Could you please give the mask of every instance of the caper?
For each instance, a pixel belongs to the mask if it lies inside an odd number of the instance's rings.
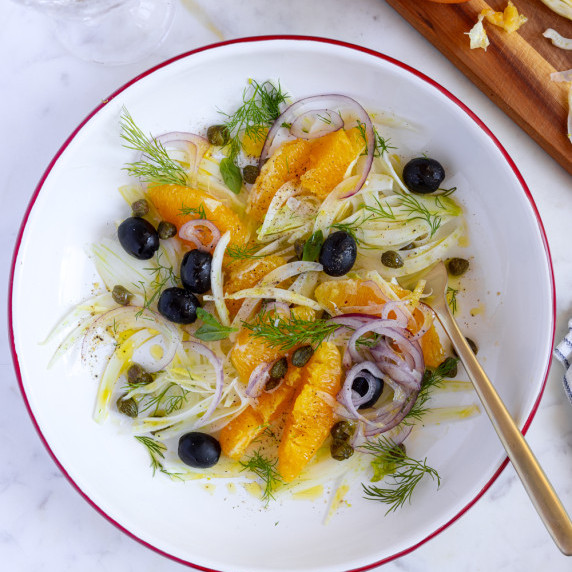
[[[459,276],[463,274],[468,270],[469,266],[469,261],[465,259],[461,258],[451,258],[447,264],[447,268],[450,275],[455,276]]]
[[[269,374],[271,380],[275,380],[279,381],[284,377],[287,371],[288,365],[287,358],[283,357],[275,362],[272,367]]]
[[[381,261],[384,266],[391,268],[401,268],[404,264],[403,260],[399,254],[396,251],[391,250],[383,252],[381,256]]]
[[[331,429],[330,433],[335,441],[348,441],[355,432],[355,425],[348,421],[340,421],[335,423]]]
[[[447,357],[440,365],[439,367],[448,373],[442,374],[446,377],[453,378],[457,376],[458,370],[457,364],[458,360],[452,357]]]
[[[294,243],[294,250],[299,260],[302,260],[305,241],[301,239],[297,239]]]
[[[301,347],[294,351],[292,355],[291,361],[293,366],[301,368],[308,362],[312,355],[313,355],[314,351],[311,345],[307,345]]]
[[[121,285],[115,285],[112,291],[112,298],[117,304],[125,306],[129,304],[133,296],[133,294],[129,292],[126,288]]]
[[[259,168],[254,165],[248,165],[243,168],[243,178],[244,182],[250,184],[254,184],[259,174]]]
[[[139,199],[131,204],[132,214],[136,217],[142,217],[149,213],[149,202],[145,199]]]
[[[144,369],[141,365],[134,363],[128,369],[126,374],[127,376],[127,380],[130,385],[147,385],[153,381],[153,376]]]
[[[230,138],[227,127],[223,125],[217,124],[209,127],[207,131],[207,139],[211,145],[220,146],[224,146],[229,140]]]
[[[124,399],[124,396],[122,396],[117,400],[116,404],[118,411],[124,415],[133,418],[137,417],[138,413],[138,405],[134,398]]]
[[[266,391],[270,391],[274,389],[279,385],[281,380],[280,378],[275,378],[277,379],[270,378],[266,383],[264,387],[265,392]]]
[[[405,251],[414,249],[415,248],[415,244],[412,242],[400,248],[401,251]]]
[[[468,344],[475,355],[478,353],[478,347],[476,343],[471,339],[467,337],[465,337],[465,339]],[[458,359],[458,355],[454,348],[453,347],[453,353]]]
[[[165,221],[161,221],[157,227],[157,231],[160,239],[168,239],[174,237],[177,233],[177,227],[173,224],[169,222]]]
[[[354,451],[353,447],[345,441],[333,440],[330,446],[330,450],[332,458],[336,460],[342,461],[347,459],[353,455]]]

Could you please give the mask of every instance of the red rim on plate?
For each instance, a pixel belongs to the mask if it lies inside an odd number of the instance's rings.
[[[125,84],[101,103],[84,119],[63,144],[50,163],[38,184],[28,206],[21,225],[15,245],[10,274],[8,302],[8,321],[10,345],[15,370],[22,395],[29,414],[40,439],[58,467],[81,496],[97,511],[120,530],[150,549],[179,563],[208,572],[220,572],[213,569],[196,564],[165,552],[138,537],[115,520],[86,495],[68,473],[51,449],[38,424],[29,402],[24,388],[17,354],[15,346],[12,307],[15,269],[23,235],[31,211],[44,184],[52,169],[62,154],[87,122],[111,101],[129,87],[157,70],[197,53],[233,44],[275,41],[302,41],[329,44],[361,52],[378,58],[409,72],[418,78],[434,87],[465,112],[492,141],[509,165],[527,197],[536,218],[547,258],[551,291],[552,322],[551,347],[554,343],[556,307],[554,277],[552,262],[543,224],[533,198],[527,185],[511,157],[496,137],[477,115],[445,88],[418,70],[391,57],[364,47],[332,39],[307,36],[256,36],[227,41],[209,45],[181,54],[153,67]],[[495,481],[509,462],[506,457],[491,478],[469,503],[460,510],[454,517],[417,543],[404,550],[365,566],[348,570],[348,572],[360,572],[373,568],[410,553],[447,528],[476,503]],[[550,355],[539,393],[529,415],[522,428],[522,434],[526,433],[537,411],[545,388],[551,361]]]

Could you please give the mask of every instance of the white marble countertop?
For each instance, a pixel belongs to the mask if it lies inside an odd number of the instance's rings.
[[[557,339],[563,337],[572,308],[572,258],[569,252],[569,223],[566,213],[572,213],[572,178],[549,157],[438,52],[381,0],[291,0],[286,2],[219,0],[183,0],[177,7],[175,24],[168,38],[154,56],[131,66],[107,67],[83,62],[66,53],[54,38],[43,15],[7,1],[0,3],[0,21],[4,24],[0,40],[1,147],[0,170],[4,182],[1,188],[2,295],[6,299],[11,257],[20,222],[37,183],[54,154],[79,122],[104,98],[139,73],[169,57],[209,43],[245,36],[276,34],[296,34],[328,37],[359,44],[392,56],[425,72],[465,102],[493,131],[512,156],[530,188],[543,221],[553,257],[557,299]],[[13,571],[156,572],[183,570],[183,566],[156,554],[120,532],[83,500],[60,472],[41,443],[26,412],[12,365],[7,330],[1,329],[0,388],[0,459],[0,568]],[[544,529],[510,464],[479,502],[449,528],[417,550],[382,567],[386,571],[526,571],[549,570],[554,572],[572,569],[572,562],[559,553]],[[561,365],[554,361],[541,404],[527,438],[568,511],[572,513],[572,411],[561,386]],[[220,32],[220,36],[191,10],[197,4]]]

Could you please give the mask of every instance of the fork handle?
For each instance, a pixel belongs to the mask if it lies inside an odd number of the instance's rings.
[[[458,354],[497,433],[533,504],[558,548],[566,555],[572,555],[572,523],[554,490],[527,443],[491,382],[478,362],[451,314],[448,306],[445,302],[434,305],[433,309]]]

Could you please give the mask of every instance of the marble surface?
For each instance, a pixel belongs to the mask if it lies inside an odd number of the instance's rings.
[[[44,16],[12,2],[0,2],[0,21],[4,24],[0,40],[1,147],[0,160],[2,208],[0,212],[2,295],[6,300],[11,256],[22,216],[39,178],[69,133],[100,101],[137,74],[168,57],[222,39],[271,34],[298,34],[330,37],[362,45],[387,54],[424,71],[455,94],[483,119],[511,154],[529,186],[544,223],[553,258],[557,297],[557,340],[566,333],[568,316],[572,315],[572,259],[569,253],[569,214],[572,210],[572,179],[458,71],[381,0],[291,0],[282,3],[263,0],[183,0],[177,4],[174,25],[165,43],[148,60],[120,67],[106,67],[77,60],[60,46]],[[11,361],[7,330],[0,330],[0,436],[0,569],[16,571],[174,572],[185,567],[157,554],[124,535],[87,504],[62,475],[42,445],[25,409]],[[572,569],[572,562],[559,553],[544,529],[510,464],[480,501],[453,525],[417,550],[382,567],[385,572],[408,571],[562,571]],[[542,401],[527,438],[568,511],[572,512],[572,411],[561,386],[562,366],[554,360]]]

